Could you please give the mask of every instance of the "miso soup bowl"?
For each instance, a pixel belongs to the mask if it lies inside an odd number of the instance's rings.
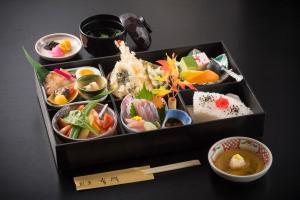
[[[250,182],[258,179],[265,175],[271,167],[273,159],[271,152],[267,146],[255,139],[247,137],[242,137],[236,136],[238,137],[231,137],[223,139],[213,144],[208,153],[208,160],[211,167],[214,172],[223,178],[234,182]],[[264,166],[263,170],[251,175],[242,176],[234,175],[225,172],[215,166],[214,162],[219,155],[230,149],[246,149],[256,153],[257,154],[262,158],[264,162]]]
[[[125,29],[120,20],[117,16],[105,14],[98,15],[92,16],[82,21],[79,28],[80,30],[80,38],[82,42],[84,47],[88,53],[94,56],[107,56],[116,54],[119,52],[117,47],[115,45],[115,40],[121,40],[125,41],[126,37],[126,33]],[[90,33],[96,31],[104,30],[106,29],[113,29],[121,31],[116,35],[112,37],[102,38],[104,37],[98,37]]]

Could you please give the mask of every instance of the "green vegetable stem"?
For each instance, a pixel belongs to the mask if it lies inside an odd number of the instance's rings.
[[[89,112],[96,106],[99,101],[100,100],[95,100],[97,101],[92,101],[87,104],[82,111],[78,110],[74,110],[70,111],[66,117],[64,117],[64,121],[67,123],[71,124],[76,127],[75,126],[87,129],[97,135],[99,135],[96,129],[90,125],[88,117]],[[77,128],[73,128],[71,134],[70,134],[72,138],[77,138],[80,130],[81,129],[77,130]]]
[[[74,139],[77,139],[80,131],[81,129],[81,127],[77,126],[73,126],[70,134],[70,137]]]

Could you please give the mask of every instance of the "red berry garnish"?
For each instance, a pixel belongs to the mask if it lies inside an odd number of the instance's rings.
[[[228,99],[221,97],[215,101],[216,107],[223,109],[224,109],[228,108],[229,104],[229,103]]]

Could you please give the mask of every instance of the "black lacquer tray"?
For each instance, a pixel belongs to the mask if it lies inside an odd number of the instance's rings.
[[[173,152],[185,151],[185,150],[201,148],[224,137],[237,136],[259,137],[263,135],[265,113],[249,86],[245,79],[241,82],[237,82],[231,78],[226,79],[226,81],[218,84],[197,86],[198,90],[205,91],[222,93],[223,94],[232,93],[238,95],[245,104],[252,109],[253,114],[244,116],[225,119],[202,123],[194,123],[189,125],[139,133],[130,133],[123,128],[119,116],[121,99],[119,100],[110,95],[104,102],[114,109],[118,115],[118,119],[117,134],[113,136],[86,141],[64,143],[54,132],[51,125],[51,121],[58,108],[53,108],[46,104],[42,91],[42,89],[35,74],[37,95],[39,100],[40,105],[57,168],[62,171],[78,169],[98,164],[138,158]],[[170,56],[173,52],[177,54],[179,58],[186,55],[191,49],[197,48],[206,53],[210,57],[215,57],[220,54],[224,53],[228,56],[230,68],[237,73],[241,73],[225,45],[221,42],[208,43],[184,47],[144,52],[136,53],[137,57],[152,62],[164,58],[167,52]],[[100,63],[101,70],[107,75],[111,72],[115,63],[121,58],[117,55],[113,56],[47,65],[43,66],[50,70],[58,67],[63,68],[71,68],[83,66],[91,66],[98,67]],[[178,105],[180,109],[187,111],[187,107],[192,104],[193,90],[182,90],[178,96]]]

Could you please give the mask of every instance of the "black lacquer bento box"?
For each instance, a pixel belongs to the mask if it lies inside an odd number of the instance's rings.
[[[98,164],[138,158],[193,149],[200,149],[222,138],[232,136],[237,136],[259,137],[263,135],[265,113],[249,86],[246,79],[240,82],[236,82],[233,78],[229,78],[224,82],[211,85],[206,85],[198,86],[197,89],[203,91],[223,93],[233,93],[239,96],[244,103],[253,111],[253,114],[207,122],[195,123],[178,127],[168,128],[138,133],[132,133],[127,131],[122,125],[120,115],[120,107],[121,101],[110,94],[103,103],[107,103],[118,114],[117,134],[112,136],[86,141],[64,142],[56,135],[51,125],[51,121],[58,108],[54,108],[46,104],[41,86],[35,73],[37,95],[53,153],[57,168],[62,171],[79,169]],[[151,62],[161,59],[166,53],[171,54],[174,52],[180,57],[185,56],[191,49],[196,48],[206,52],[211,58],[223,53],[228,56],[229,64],[234,71],[241,74],[229,51],[222,42],[209,43],[184,47],[144,52],[137,53],[136,56]],[[58,66],[65,69],[83,66],[93,66],[100,69],[107,76],[112,70],[115,64],[120,59],[117,55],[106,57],[45,65],[44,67],[50,70]],[[186,111],[188,106],[192,104],[194,91],[188,89],[180,91],[178,98],[178,107]]]

